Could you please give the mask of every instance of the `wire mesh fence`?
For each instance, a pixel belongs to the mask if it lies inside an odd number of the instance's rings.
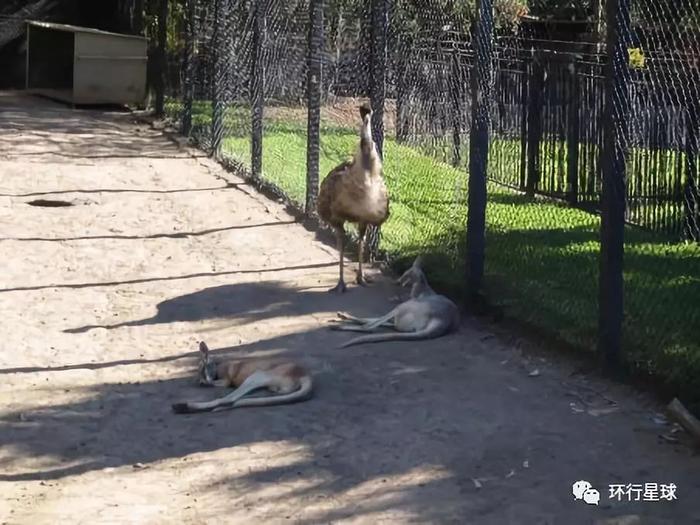
[[[351,157],[358,142],[359,103],[370,99],[374,112],[373,135],[383,154],[384,175],[391,196],[390,215],[372,249],[400,268],[417,254],[425,255],[431,283],[458,296],[477,291],[514,317],[579,347],[608,353],[628,366],[659,377],[700,407],[700,213],[699,180],[700,10],[691,0],[582,0],[574,2],[547,0],[410,1],[406,0],[181,0],[171,3],[168,42],[166,111],[193,140],[244,176],[268,187],[312,215],[320,181],[336,166]]]

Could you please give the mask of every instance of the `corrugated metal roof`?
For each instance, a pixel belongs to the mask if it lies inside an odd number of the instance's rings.
[[[63,24],[48,22],[27,20],[26,23],[31,26],[41,27],[47,29],[77,33],[89,33],[93,34],[115,36],[134,39],[147,40],[143,36],[109,32],[92,28],[81,27],[67,24]]]

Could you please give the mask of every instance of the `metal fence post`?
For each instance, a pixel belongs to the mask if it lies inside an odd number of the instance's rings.
[[[322,82],[322,53],[324,36],[323,17],[324,0],[310,0],[309,12],[308,54],[307,75],[307,102],[308,106],[307,137],[307,170],[305,211],[307,215],[315,213],[319,186],[320,125],[321,90]]]
[[[408,118],[407,114],[408,110],[408,78],[411,61],[405,58],[410,48],[408,44],[409,39],[401,34],[398,38],[397,48],[401,51],[400,52],[396,69],[396,113],[395,117],[396,121],[395,128],[396,141],[400,143],[406,141],[408,134]]]
[[[194,94],[195,59],[196,21],[196,0],[186,0],[185,25],[185,41],[183,101],[183,108],[181,118],[181,133],[186,136],[190,135],[192,123],[192,114]]]
[[[251,125],[251,170],[253,178],[259,178],[262,173],[263,121],[264,103],[264,74],[263,53],[265,42],[265,13],[267,0],[255,0],[253,10],[253,23],[251,85],[250,89],[251,97]]]
[[[700,196],[699,189],[700,163],[698,158],[700,150],[700,103],[697,97],[688,102],[687,110],[688,114],[687,123],[686,158],[686,180],[684,190],[684,204],[685,214],[683,234],[686,240],[700,241]]]
[[[579,159],[580,131],[580,94],[578,78],[578,58],[573,58],[570,67],[570,72],[569,97],[568,104],[569,108],[567,138],[567,202],[574,207],[578,201],[578,181]]]
[[[540,178],[540,146],[542,134],[543,91],[545,77],[544,58],[541,53],[534,53],[529,80],[527,130],[527,160],[526,191],[528,196],[533,197]]]
[[[381,158],[383,158],[384,130],[384,112],[386,92],[386,71],[387,49],[388,15],[388,0],[371,0],[371,29],[370,92],[371,106],[373,111],[372,116],[372,135]],[[367,243],[371,262],[377,254],[379,243],[379,229],[371,225],[367,232]]]
[[[486,212],[487,194],[486,182],[488,162],[490,119],[490,106],[492,98],[493,74],[493,35],[494,25],[492,0],[478,0],[478,13],[475,28],[475,62],[472,75],[472,121],[470,137],[469,180],[468,210],[466,240],[467,244],[467,282],[469,299],[474,300],[481,290],[484,273]]]
[[[461,133],[462,121],[461,116],[462,106],[461,102],[462,84],[462,78],[459,57],[459,50],[456,43],[452,49],[451,64],[451,70],[449,86],[450,95],[452,106],[452,139],[453,144],[452,161],[453,166],[457,167],[461,165]]]
[[[226,94],[226,83],[229,72],[228,64],[230,57],[230,50],[227,45],[228,41],[226,29],[228,25],[228,8],[229,0],[215,0],[214,7],[214,24],[212,42],[215,49],[213,72],[212,114],[211,145],[210,155],[216,156],[220,149],[224,133],[224,124],[226,108],[225,98]]]
[[[158,7],[157,28],[157,61],[156,59],[157,68],[155,72],[155,114],[161,117],[164,113],[165,93],[167,66],[167,53],[166,49],[167,43],[168,0],[160,0]]]
[[[630,0],[607,0],[607,47],[609,55],[606,73],[605,111],[604,116],[603,179],[601,201],[601,242],[599,288],[599,319],[598,348],[612,371],[618,370],[620,362],[623,315],[623,280],[624,226],[626,199],[626,185],[625,178],[628,143],[629,79],[628,44],[630,40]]]

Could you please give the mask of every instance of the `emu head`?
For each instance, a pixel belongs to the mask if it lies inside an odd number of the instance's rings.
[[[211,358],[208,347],[204,341],[199,342],[199,349],[201,354],[198,369],[198,382],[200,386],[211,386],[217,378],[217,363]]]
[[[366,116],[371,116],[372,114],[372,110],[369,104],[367,103],[363,103],[363,104],[359,106],[359,109],[361,117],[364,123],[364,121]]]

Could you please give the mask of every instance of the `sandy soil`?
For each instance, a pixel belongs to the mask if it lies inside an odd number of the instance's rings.
[[[366,316],[386,311],[396,290],[383,278],[370,289],[353,288],[340,299],[324,292],[336,280],[336,253],[291,219],[277,203],[269,202],[203,156],[180,149],[163,135],[126,114],[71,110],[45,100],[0,95],[0,242],[3,258],[0,288],[0,524],[103,523],[423,523],[530,524],[593,523],[604,518],[638,514],[644,523],[699,523],[700,461],[686,446],[659,439],[671,428],[652,420],[655,404],[626,388],[576,374],[568,364],[526,352],[473,319],[466,319],[459,334],[435,341],[334,349],[347,335],[327,330],[327,322],[339,308]],[[186,398],[208,398],[213,392],[192,386],[196,341],[204,338],[218,354],[293,356],[310,367],[318,379],[315,399],[297,405],[188,416],[173,415],[169,403]],[[678,501],[621,503],[607,498],[608,483],[676,483]],[[573,500],[570,485],[578,479],[588,480],[603,493],[598,508]],[[74,206],[49,208],[27,205],[34,199],[64,199]]]

